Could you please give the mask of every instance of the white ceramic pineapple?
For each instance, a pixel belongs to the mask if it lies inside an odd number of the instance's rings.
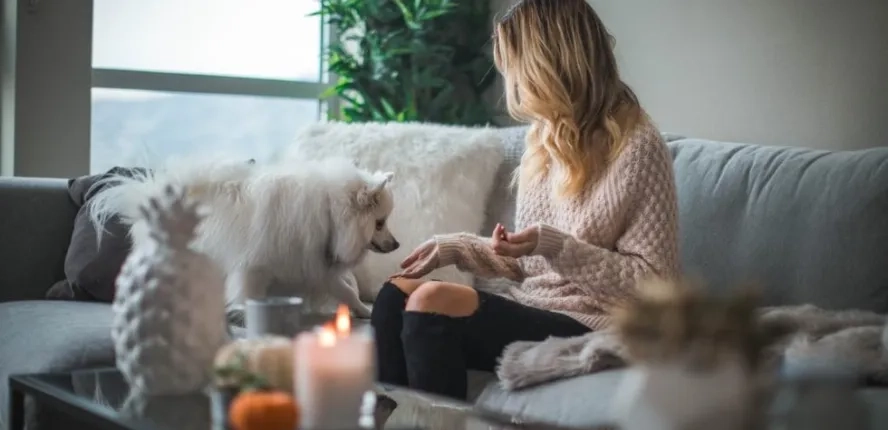
[[[210,381],[215,353],[229,340],[225,323],[224,274],[209,258],[190,249],[189,245],[203,216],[200,207],[189,199],[181,189],[167,187],[161,196],[151,199],[140,211],[150,238],[134,248],[126,260],[117,279],[117,289],[113,306],[114,316],[112,330],[117,366],[136,392],[148,394],[179,394],[202,390]]]

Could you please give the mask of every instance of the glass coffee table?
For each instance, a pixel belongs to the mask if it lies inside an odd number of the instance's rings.
[[[115,368],[48,374],[10,376],[11,430],[18,430],[24,427],[24,396],[32,396],[42,409],[47,408],[90,428],[122,430],[199,430],[203,429],[226,430],[221,395],[214,391],[175,396],[156,396],[148,398],[132,396],[127,382]],[[522,429],[563,430],[556,426],[534,422],[521,422],[518,418],[480,409],[473,405],[397,387],[380,385],[376,387],[377,397],[377,414],[376,429],[427,429],[458,430],[491,429],[514,430]]]

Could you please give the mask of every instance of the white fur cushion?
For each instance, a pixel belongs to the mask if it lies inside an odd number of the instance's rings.
[[[294,144],[288,148],[286,156],[316,159],[332,156],[352,157],[359,166],[369,170],[395,171],[392,187],[395,202],[388,226],[402,246],[396,251],[385,255],[372,253],[355,271],[362,299],[372,301],[384,281],[399,270],[399,264],[414,248],[435,234],[457,232],[480,232],[485,215],[485,208],[498,167],[505,157],[500,135],[494,129],[461,127],[414,123],[369,123],[363,124],[324,123],[309,126],[300,132]],[[471,286],[473,277],[450,267],[434,271],[429,277]]]

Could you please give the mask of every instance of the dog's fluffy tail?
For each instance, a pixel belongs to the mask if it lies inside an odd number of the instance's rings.
[[[131,225],[139,218],[140,208],[150,197],[154,195],[159,185],[154,172],[137,172],[129,176],[116,175],[105,178],[95,183],[92,187],[102,187],[101,191],[94,195],[88,202],[88,210],[89,218],[101,240],[101,235],[105,230],[105,226],[110,219],[116,216],[124,225]]]
[[[103,189],[89,200],[88,215],[100,239],[109,220],[115,217],[124,225],[131,226],[141,217],[141,207],[153,197],[159,196],[168,185],[191,187],[242,179],[247,176],[253,167],[253,160],[232,159],[220,157],[216,159],[206,159],[186,158],[169,160],[161,167],[153,171],[137,172],[130,175],[116,175],[105,178],[92,185]]]

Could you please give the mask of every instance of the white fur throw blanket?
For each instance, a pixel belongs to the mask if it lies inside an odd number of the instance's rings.
[[[389,254],[372,253],[353,271],[363,300],[372,301],[384,281],[399,270],[399,264],[413,249],[436,234],[460,232],[480,232],[485,216],[485,208],[493,187],[497,171],[506,154],[500,131],[494,128],[453,126],[423,123],[344,123],[331,122],[312,125],[303,129],[283,156],[291,158],[322,159],[331,156],[348,156],[359,166],[368,169],[395,172],[391,187],[394,198],[394,208],[387,224],[402,247]],[[452,267],[435,270],[429,277],[468,285],[472,283],[473,277]]]
[[[766,352],[765,362],[782,361],[784,368],[791,369],[814,367],[839,368],[852,371],[875,382],[888,384],[888,340],[884,339],[886,316],[866,311],[828,311],[809,305],[762,308],[760,315],[760,325],[774,328],[785,335]],[[508,390],[518,389],[556,380],[630,365],[631,361],[614,330],[608,329],[572,338],[550,338],[541,342],[516,342],[508,346],[501,357],[497,372],[502,387]]]

